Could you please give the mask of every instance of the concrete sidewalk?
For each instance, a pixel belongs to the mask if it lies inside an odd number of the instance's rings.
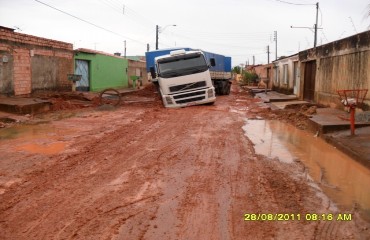
[[[316,108],[316,114],[311,116],[310,120],[311,126],[310,126],[312,131],[319,131],[320,134],[324,134],[329,133],[335,131],[345,130],[350,129],[350,114],[344,110],[340,110],[331,108]],[[355,121],[355,127],[357,128],[361,127],[370,126],[370,122],[365,122]]]
[[[365,166],[370,167],[370,112],[366,112],[362,113],[358,110],[355,117],[363,121],[355,121],[355,135],[351,136],[350,125],[350,116],[347,111],[330,108],[317,108],[315,113],[309,120],[308,130],[317,134],[331,144]],[[258,98],[262,99],[266,103],[270,103],[271,109],[285,109],[287,106],[292,105],[309,104],[308,102],[299,100],[295,95],[287,95],[273,91],[268,91],[267,93],[255,87],[247,86],[243,88],[254,94]]]
[[[320,136],[328,142],[342,151],[364,165],[370,168],[370,121],[363,122],[355,121],[355,134],[351,136],[349,117],[350,118],[349,113],[343,110],[328,108],[318,108],[317,113],[310,118],[310,131],[318,132]],[[361,112],[356,115],[360,117]],[[369,112],[365,112],[364,114]]]
[[[1,98],[0,99],[0,111],[19,114],[33,114],[38,113],[45,112],[50,110],[52,104],[50,101],[44,100],[38,98],[20,97],[3,97]]]
[[[273,91],[272,91],[265,93],[266,92],[257,93],[256,92],[255,97],[262,99],[264,103],[275,102],[279,102],[296,100],[298,99],[296,95],[288,95],[280,93]]]
[[[354,136],[351,136],[350,130],[346,130],[325,134],[322,137],[328,142],[367,167],[370,168],[370,126],[366,127],[357,128]]]

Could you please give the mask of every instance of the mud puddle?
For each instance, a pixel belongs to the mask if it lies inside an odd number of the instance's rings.
[[[354,207],[358,208],[360,213],[366,220],[370,221],[370,170],[355,161],[323,140],[311,134],[279,121],[253,120],[247,120],[243,129],[248,137],[254,144],[255,150],[257,154],[261,154],[273,159],[278,159],[283,162],[290,163],[294,161],[299,161],[304,164],[309,177],[322,188],[325,193],[337,204],[342,211],[352,211]]]
[[[44,137],[55,131],[55,128],[45,124],[38,124],[36,125],[23,125],[13,126],[9,128],[0,129],[0,141],[3,140],[13,139],[20,138],[36,138],[41,136]]]
[[[46,154],[44,155],[57,154],[63,152],[67,147],[68,143],[67,143],[65,135],[73,132],[73,128],[67,129],[59,128],[51,124],[37,124],[35,125],[18,125],[3,129],[0,129],[0,144],[9,145],[8,147],[16,151],[20,151],[38,154]],[[11,140],[11,142],[7,141]]]

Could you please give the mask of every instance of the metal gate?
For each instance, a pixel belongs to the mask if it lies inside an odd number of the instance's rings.
[[[315,86],[316,66],[316,61],[310,61],[305,63],[304,83],[304,97],[303,95],[304,100],[312,101],[314,100]]]
[[[296,61],[294,62],[293,71],[293,93],[296,95],[298,95],[299,89],[299,74],[300,76],[299,72],[298,61]]]
[[[90,90],[89,83],[89,65],[88,61],[82,60],[76,60],[75,70],[75,74],[82,75],[81,80],[76,82],[76,90],[79,91],[88,91]]]

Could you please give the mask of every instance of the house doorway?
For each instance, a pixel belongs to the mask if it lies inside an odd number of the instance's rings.
[[[89,62],[84,60],[76,60],[75,67],[75,74],[82,75],[81,80],[76,82],[76,90],[79,91],[88,91],[90,90],[89,81]]]
[[[296,95],[298,95],[299,87],[299,68],[298,61],[296,61],[292,64],[294,64],[293,69],[293,93]]]
[[[304,92],[303,99],[307,101],[312,101],[314,100],[315,86],[316,66],[316,61],[310,61],[305,63],[304,83]]]

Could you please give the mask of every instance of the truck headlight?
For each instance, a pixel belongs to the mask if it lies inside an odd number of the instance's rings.
[[[170,96],[166,96],[166,99],[165,97],[167,104],[173,104],[172,98]]]
[[[214,93],[213,89],[208,89],[208,98],[210,98],[214,97]]]

